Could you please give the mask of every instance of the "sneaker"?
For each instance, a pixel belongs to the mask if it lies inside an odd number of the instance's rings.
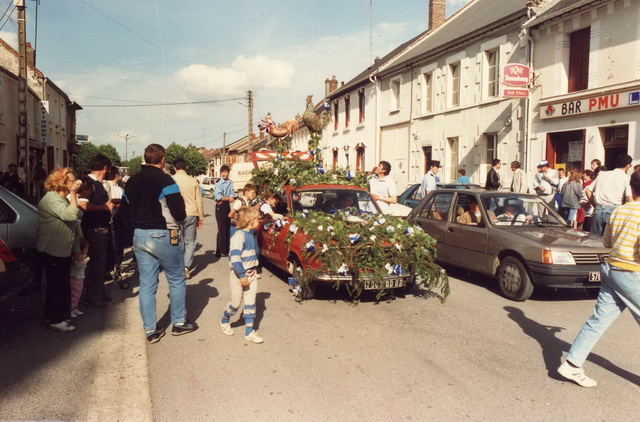
[[[594,380],[586,376],[584,372],[584,368],[577,368],[565,361],[558,369],[558,373],[567,379],[573,381],[579,385],[583,387],[589,388],[597,386],[597,382]]]
[[[146,337],[147,341],[151,344],[158,342],[165,334],[165,332],[166,331],[157,329],[152,331],[153,330],[146,331]]]
[[[73,315],[78,316],[80,316],[84,314],[83,312],[77,309],[71,311],[72,315],[73,318]]]
[[[187,279],[191,279],[191,276],[188,268],[186,267],[184,267],[184,272],[186,280]]]
[[[62,321],[62,322],[54,324],[49,324],[49,329],[56,331],[63,332],[70,332],[75,330],[75,327],[69,324],[65,321]]]
[[[257,334],[257,330],[256,332],[255,330],[250,333],[251,334],[245,335],[245,340],[256,344],[260,344],[264,342],[264,339]]]
[[[176,336],[186,334],[195,331],[198,327],[194,324],[190,323],[187,319],[185,322],[181,324],[177,324],[173,325],[172,331],[172,335]]]
[[[230,325],[230,323],[225,323],[221,322],[220,324],[223,334],[230,336],[234,335],[234,332]]]
[[[75,318],[77,318],[77,315],[72,311],[71,310],[70,316],[72,319]]]

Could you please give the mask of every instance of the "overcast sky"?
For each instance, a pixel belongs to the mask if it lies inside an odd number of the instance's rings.
[[[157,142],[166,146],[173,142],[213,148],[221,146],[223,133],[227,132],[227,144],[247,134],[247,107],[237,101],[251,89],[254,93],[254,124],[269,111],[278,123],[303,113],[306,95],[313,94],[316,102],[324,96],[324,79],[335,75],[339,81],[348,81],[369,66],[371,58],[382,56],[427,28],[428,0],[372,0],[372,50],[370,46],[370,0],[329,0],[321,1],[293,0],[267,1],[243,0],[227,1],[205,0],[178,1],[160,0],[41,0],[38,8],[36,37],[36,1],[27,0],[27,39],[37,50],[37,67],[85,109],[77,113],[77,134],[87,135],[96,144],[111,143],[125,159],[124,140],[117,135],[129,135],[128,155],[140,155],[147,143]],[[17,49],[15,11],[0,31],[0,36]],[[215,100],[219,102],[206,104],[103,108],[90,105],[126,105],[146,103],[178,103]],[[462,7],[469,0],[447,0],[447,16]],[[13,0],[0,0],[0,13],[13,8]]]

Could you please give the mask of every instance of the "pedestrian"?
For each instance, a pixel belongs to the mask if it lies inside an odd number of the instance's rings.
[[[79,242],[80,244],[80,250],[79,255],[75,257],[71,266],[70,273],[70,298],[71,310],[70,314],[71,318],[75,318],[84,314],[83,312],[78,309],[80,299],[84,286],[84,282],[86,266],[89,260],[88,256],[89,244],[84,238],[80,238]]]
[[[89,261],[86,268],[85,278],[86,286],[86,301],[89,306],[101,308],[105,308],[111,299],[105,287],[105,276],[107,272],[107,259],[109,247],[109,232],[114,204],[110,200],[102,182],[111,167],[111,160],[103,154],[97,154],[91,161],[91,171],[88,176],[93,180],[93,190],[88,198],[82,220],[82,233],[91,246],[89,253]]]
[[[511,169],[513,172],[512,181],[510,191],[516,193],[527,193],[529,189],[526,173],[521,169],[521,165],[519,161],[512,161],[511,164]]]
[[[557,184],[555,195],[556,209],[560,210],[560,209],[562,205],[562,189],[565,183],[566,183],[568,179],[565,174],[565,169],[563,168],[559,168],[557,169],[558,175],[558,186]]]
[[[557,171],[553,169],[549,168],[549,163],[545,159],[537,165],[538,171],[534,177],[533,187],[538,196],[550,206],[555,209],[555,194],[559,180]]]
[[[139,293],[140,310],[147,341],[156,344],[164,335],[166,330],[158,328],[156,317],[156,294],[159,282],[159,270],[163,270],[169,286],[172,332],[174,336],[186,334],[196,330],[197,326],[187,319],[185,306],[186,284],[183,253],[179,237],[179,223],[186,218],[185,203],[178,186],[172,178],[163,172],[166,159],[165,148],[158,144],[151,144],[145,148],[144,156],[145,164],[141,170],[130,178],[125,187],[125,211],[129,212],[134,231],[133,248],[138,264],[140,284]]]
[[[640,170],[640,164],[638,164],[634,166],[633,169],[634,172]]]
[[[391,165],[386,161],[380,161],[378,165],[373,170],[373,175],[369,180],[369,190],[373,198],[380,208],[383,214],[387,214],[390,213],[390,204],[397,203],[397,194],[395,182],[388,176],[391,170]]]
[[[593,171],[589,169],[585,169],[583,172],[583,176],[582,193],[580,203],[581,207],[578,211],[578,215],[577,219],[580,227],[583,231],[590,231],[592,214],[593,214],[594,208],[592,204],[588,199],[586,195],[586,189],[593,181]]]
[[[493,159],[492,163],[492,167],[489,171],[487,175],[485,186],[485,190],[490,190],[497,191],[502,185],[498,171],[501,167],[501,161],[498,159]]]
[[[439,180],[437,175],[440,168],[440,161],[436,160],[432,160],[429,164],[429,171],[423,176],[420,188],[420,192],[423,198],[432,191],[437,189],[437,183]]]
[[[591,233],[598,235],[603,235],[607,223],[612,211],[618,206],[622,205],[625,201],[631,201],[631,192],[629,182],[629,177],[626,173],[631,166],[632,159],[629,155],[623,154],[616,157],[615,164],[615,169],[611,171],[601,171],[593,183],[587,187],[586,196],[594,204],[594,211],[591,223]]]
[[[229,214],[231,209],[230,204],[235,200],[234,189],[234,184],[229,178],[230,167],[224,164],[220,169],[220,179],[214,184],[214,199],[216,202],[216,220],[218,229],[216,247],[216,257],[225,257],[229,255],[230,235],[230,223]]]
[[[599,169],[602,165],[601,160],[597,159],[593,159],[590,164],[591,170],[595,172],[598,167]]]
[[[25,162],[21,160],[17,169],[18,176],[19,178],[19,182],[17,194],[22,197],[24,198],[27,185],[28,185],[28,180],[27,175],[25,169]]]
[[[564,184],[561,192],[562,198],[561,208],[560,209],[562,217],[568,221],[576,231],[578,227],[577,215],[578,209],[581,208],[580,202],[582,197],[582,183],[583,177],[581,172],[577,170],[571,170],[569,177],[569,181]]]
[[[8,164],[8,171],[4,173],[1,183],[4,188],[15,194],[19,194],[18,193],[20,182],[19,176],[17,172],[17,166],[14,164]]]
[[[123,190],[120,186],[120,175],[119,168],[115,166],[111,166],[105,176],[103,180],[103,186],[108,195],[110,201],[113,199],[120,200],[122,197]]]
[[[184,272],[187,279],[191,278],[190,270],[193,262],[193,258],[197,244],[196,240],[197,236],[197,231],[202,229],[204,221],[203,201],[199,183],[195,178],[187,174],[187,164],[185,158],[179,157],[174,160],[173,164],[175,171],[173,178],[178,186],[181,194],[185,203],[186,217],[183,221],[179,223],[181,236],[184,249]]]
[[[47,178],[45,184],[47,192],[38,205],[38,224],[37,249],[40,253],[44,265],[46,281],[46,289],[44,307],[44,317],[50,329],[63,332],[74,331],[75,327],[67,323],[71,316],[70,272],[72,256],[80,253],[77,224],[79,210],[76,193],[81,184],[72,169],[68,168],[55,169]],[[65,197],[70,194],[70,201]]]
[[[266,191],[262,196],[262,200],[259,202],[258,207],[260,219],[264,219],[268,217],[275,220],[283,220],[284,216],[281,214],[275,212],[275,210],[278,206],[280,199],[278,195],[271,191]]]
[[[562,365],[558,368],[558,372],[564,377],[584,387],[595,387],[597,382],[585,375],[583,366],[592,349],[603,334],[625,309],[629,308],[636,320],[640,322],[640,251],[640,171],[635,171],[630,177],[630,186],[632,194],[632,201],[620,206],[613,211],[606,226],[603,241],[605,247],[610,248],[608,256],[601,265],[601,274],[602,286],[592,315],[583,326],[573,343]]]
[[[459,176],[457,180],[456,181],[457,184],[471,184],[471,179],[467,176],[466,175],[466,170],[464,169],[459,169],[458,172]]]
[[[36,201],[38,201],[43,197],[46,192],[44,186],[44,182],[47,176],[46,170],[44,168],[41,162],[38,162],[34,168],[34,175],[35,197]]]
[[[256,269],[259,263],[256,253],[256,237],[249,232],[259,226],[259,211],[252,207],[241,207],[237,212],[236,226],[237,230],[231,240],[231,247],[229,260],[230,264],[230,299],[220,321],[221,329],[224,334],[230,336],[234,334],[230,324],[230,318],[235,315],[244,299],[244,308],[243,313],[245,324],[245,340],[258,344],[263,343],[263,339],[254,328],[256,313],[257,273]]]
[[[243,189],[242,195],[235,200],[231,206],[231,210],[229,214],[231,229],[231,238],[237,229],[237,225],[236,216],[237,212],[241,207],[246,206],[250,206],[255,199],[257,195],[257,191],[256,186],[250,183],[246,183]]]

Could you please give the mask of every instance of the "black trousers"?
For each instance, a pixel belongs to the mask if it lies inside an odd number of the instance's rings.
[[[43,252],[41,255],[44,262],[46,280],[47,282],[44,306],[44,317],[51,324],[57,324],[70,318],[71,305],[70,300],[70,279],[71,257],[56,257]]]
[[[216,256],[225,255],[229,255],[230,241],[230,218],[227,216],[230,212],[230,203],[226,201],[216,205],[216,219],[218,230],[216,248]]]
[[[107,228],[88,228],[82,232],[89,243],[89,251],[88,255],[90,259],[87,265],[85,273],[86,303],[94,303],[103,301],[106,295],[106,290],[104,282],[107,269],[107,261],[109,234]]]

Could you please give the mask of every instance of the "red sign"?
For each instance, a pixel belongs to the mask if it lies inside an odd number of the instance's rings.
[[[502,97],[507,98],[527,98],[529,94],[529,90],[527,89],[509,88],[503,88],[503,90]]]
[[[506,85],[521,87],[527,86],[530,82],[530,70],[528,66],[520,64],[508,64],[503,66],[503,83]]]

